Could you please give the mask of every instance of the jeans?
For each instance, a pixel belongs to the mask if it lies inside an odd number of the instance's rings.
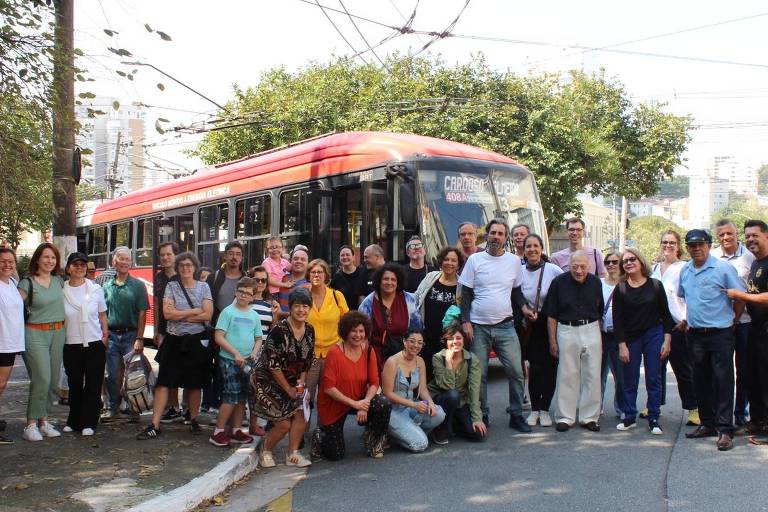
[[[614,408],[617,413],[623,414],[625,406],[623,380],[624,378],[623,365],[619,359],[618,352],[618,345],[612,332],[602,332],[602,341],[603,353],[601,365],[601,411],[604,407],[604,398],[609,370],[613,376],[614,382]]]
[[[517,337],[512,319],[495,325],[482,325],[473,323],[474,338],[471,348],[473,355],[477,356],[481,367],[481,390],[480,395],[482,412],[484,416],[489,415],[489,408],[487,400],[487,377],[489,358],[491,350],[495,351],[504,368],[505,373],[509,381],[509,411],[512,416],[522,416],[522,411],[524,376],[523,376],[520,344]]]
[[[694,370],[694,378],[701,422],[703,426],[715,428],[722,433],[733,433],[735,429],[733,424],[734,386],[734,331],[730,328],[724,328],[705,333],[689,330],[688,334],[690,351]]]
[[[442,408],[438,404],[437,409],[437,414],[434,416],[419,413],[413,408],[401,406],[396,406],[392,408],[389,424],[389,432],[392,439],[399,444],[408,450],[414,452],[420,452],[426,450],[428,443],[427,433],[442,423],[445,418],[445,413]]]
[[[747,375],[749,385],[750,407],[750,419],[754,424],[761,425],[768,424],[768,322],[762,325],[752,322],[749,338],[747,363],[748,367]]]
[[[89,342],[87,348],[80,344],[66,344],[63,349],[63,359],[70,390],[69,396],[70,402],[69,412],[66,424],[76,431],[86,428],[95,429],[98,423],[101,406],[101,393],[104,375],[106,348],[101,340]]]
[[[661,360],[660,355],[664,338],[663,327],[659,325],[646,331],[637,339],[627,344],[630,355],[629,363],[623,363],[624,380],[624,399],[625,403],[623,411],[626,419],[635,419],[637,415],[637,399],[641,362],[644,363],[647,397],[648,421],[657,420],[660,414],[661,398]]]
[[[108,406],[110,410],[117,411],[120,406],[123,368],[124,363],[123,357],[133,351],[133,346],[136,339],[136,331],[127,331],[123,333],[109,333],[109,341],[107,349],[106,358],[107,377],[106,384],[108,399]]]
[[[735,331],[735,357],[736,379],[736,393],[734,411],[734,416],[743,420],[748,414],[748,402],[749,398],[748,389],[748,382],[749,376],[747,358],[747,348],[751,322],[737,324]]]
[[[442,392],[433,396],[433,400],[437,405],[441,406],[445,413],[445,420],[438,428],[450,435],[456,434],[458,436],[472,440],[483,440],[483,436],[473,430],[471,415],[468,402],[463,406],[459,407],[460,399],[458,390],[451,389]]]

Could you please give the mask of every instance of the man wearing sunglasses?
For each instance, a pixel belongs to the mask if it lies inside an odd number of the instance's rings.
[[[425,262],[425,248],[420,236],[414,235],[406,242],[406,254],[409,259],[409,263],[404,266],[406,276],[406,280],[404,290],[413,294],[428,272],[436,270]]]
[[[689,438],[718,437],[717,448],[721,451],[727,451],[733,448],[734,370],[733,364],[734,348],[734,326],[744,309],[744,303],[738,300],[730,300],[727,289],[746,290],[734,267],[710,254],[712,237],[706,230],[694,229],[685,234],[685,242],[691,259],[681,271],[678,295],[686,300],[687,308],[687,331],[694,372],[694,380],[702,425],[685,435]]]

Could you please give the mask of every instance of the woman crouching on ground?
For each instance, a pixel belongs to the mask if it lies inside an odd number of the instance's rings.
[[[371,323],[366,314],[351,310],[340,318],[338,333],[342,341],[331,348],[328,352],[318,397],[319,425],[313,434],[312,445],[312,455],[333,460],[340,460],[345,454],[343,427],[348,415],[355,414],[358,425],[365,426],[363,437],[364,446],[368,455],[374,458],[383,457],[383,446],[390,418],[391,406],[388,400],[379,393],[380,385],[376,355],[368,342],[371,331]]]

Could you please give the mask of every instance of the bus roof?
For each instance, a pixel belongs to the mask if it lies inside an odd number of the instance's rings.
[[[238,160],[200,169],[194,175],[140,190],[101,204],[86,214],[88,224],[156,212],[247,192],[247,187],[262,189],[332,175],[394,161],[400,161],[429,156],[456,157],[517,165],[515,160],[496,153],[460,143],[425,136],[388,132],[344,132],[319,137]],[[292,170],[290,177],[281,171]]]

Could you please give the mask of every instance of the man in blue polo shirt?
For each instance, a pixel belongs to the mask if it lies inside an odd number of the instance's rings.
[[[727,294],[728,289],[746,290],[734,267],[710,254],[712,239],[707,231],[695,228],[686,234],[685,240],[691,259],[681,271],[678,295],[685,299],[687,307],[687,331],[694,372],[694,379],[701,423],[697,429],[685,435],[689,438],[718,437],[717,449],[724,452],[733,448],[734,369],[733,365],[734,349],[734,321],[743,313],[744,303],[740,301],[732,301]]]

